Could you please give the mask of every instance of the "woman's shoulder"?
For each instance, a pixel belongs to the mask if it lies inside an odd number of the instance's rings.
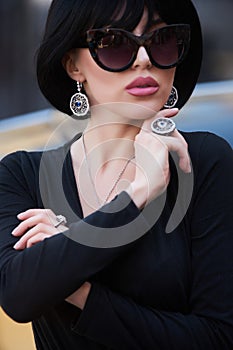
[[[193,132],[181,132],[186,141],[188,145],[189,153],[192,161],[199,161],[203,160],[209,162],[213,162],[217,160],[225,160],[223,159],[233,160],[233,155],[232,148],[226,140],[219,136],[213,133],[205,131],[197,131]]]
[[[8,164],[13,163],[11,164],[24,163],[40,163],[41,159],[43,159],[43,157],[52,157],[57,158],[61,157],[69,152],[70,147],[70,143],[66,143],[66,144],[61,145],[56,148],[32,151],[24,150],[19,150],[8,154],[3,157],[0,161],[0,163],[4,164]]]
[[[32,166],[32,164],[36,165],[37,162],[39,164],[41,158],[42,152],[40,151],[32,151],[20,150],[8,154],[3,157],[0,162],[0,165],[3,166],[10,168],[27,167],[31,164]]]
[[[12,171],[19,169],[23,169],[25,173],[25,171],[34,170],[32,171],[37,172],[39,168],[42,161],[45,160],[51,162],[52,160],[56,161],[60,158],[64,158],[63,155],[66,155],[69,150],[65,144],[57,148],[46,150],[30,151],[22,150],[16,151],[8,154],[3,157],[0,162],[0,166],[6,167]]]
[[[228,195],[232,196],[233,184],[233,179],[231,174],[233,173],[233,154],[232,149],[228,142],[219,136],[209,132],[186,132],[182,134],[187,142],[193,170],[195,179],[195,188],[209,188],[210,184],[215,188],[215,192],[217,192],[217,188],[225,189],[224,184],[226,180],[228,191]]]
[[[0,165],[3,165],[11,167],[25,167],[30,166],[35,169],[40,167],[41,162],[46,163],[47,167],[55,164],[63,164],[67,158],[67,154],[69,156],[70,152],[70,148],[73,143],[82,135],[79,133],[70,140],[65,143],[60,145],[56,148],[46,149],[35,151],[31,151],[21,150],[5,155],[0,161]]]
[[[202,145],[203,143],[208,144],[213,144],[211,145],[215,148],[216,146],[217,148],[221,145],[230,146],[226,140],[220,136],[217,135],[217,134],[207,131],[195,131],[191,132],[179,131],[183,136],[186,140],[189,145],[198,149],[198,146]]]

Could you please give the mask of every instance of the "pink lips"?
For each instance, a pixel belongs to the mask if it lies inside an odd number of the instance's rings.
[[[159,85],[153,78],[149,77],[140,77],[136,79],[133,82],[126,86],[126,91],[130,94],[136,96],[146,96],[151,95],[158,91],[159,87]]]

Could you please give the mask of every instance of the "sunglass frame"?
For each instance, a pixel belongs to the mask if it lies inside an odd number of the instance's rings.
[[[112,72],[120,72],[128,69],[132,65],[136,58],[138,53],[139,47],[143,46],[146,50],[150,60],[153,65],[161,69],[168,69],[176,67],[182,62],[187,54],[189,48],[190,42],[190,24],[173,24],[158,28],[153,31],[140,36],[137,36],[132,33],[122,29],[116,28],[108,28],[92,29],[87,31],[86,38],[87,46],[89,50],[92,57],[98,66],[103,69]],[[98,52],[101,35],[109,35],[111,32],[123,35],[129,39],[131,43],[135,46],[135,50],[132,53],[131,59],[127,64],[120,68],[115,68],[109,67],[102,63],[98,56]],[[167,65],[163,65],[157,62],[153,57],[150,49],[151,39],[159,35],[160,35],[162,32],[173,29],[179,40],[182,40],[183,48],[181,55],[178,57],[177,61],[171,64]]]

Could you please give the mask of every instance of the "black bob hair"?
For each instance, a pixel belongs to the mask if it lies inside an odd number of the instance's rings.
[[[179,94],[179,100],[176,107],[180,108],[184,105],[191,95],[196,84],[200,71],[202,56],[202,37],[199,19],[191,0],[85,0],[53,0],[49,12],[45,30],[44,38],[38,51],[37,62],[37,75],[39,86],[43,94],[53,106],[62,112],[72,116],[69,105],[71,96],[76,92],[76,82],[69,77],[62,64],[62,59],[67,51],[75,47],[79,46],[80,41],[88,30],[92,28],[101,28],[109,25],[131,31],[136,27],[142,16],[145,6],[148,10],[148,20],[147,27],[149,28],[155,12],[168,24],[186,23],[190,25],[191,29],[191,35],[190,48],[188,54],[176,70],[174,85],[177,89]]]

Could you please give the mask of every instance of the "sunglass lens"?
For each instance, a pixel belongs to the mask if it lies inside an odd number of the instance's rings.
[[[168,67],[176,64],[179,60],[183,54],[184,48],[184,42],[180,36],[178,31],[173,27],[162,28],[155,33],[150,49],[151,55],[154,61],[158,64],[163,67]]]
[[[134,52],[135,48],[134,48],[132,43],[128,39],[128,38],[121,33],[114,32],[110,32],[103,35],[103,37],[98,41],[96,49],[96,53],[99,61],[105,67],[111,70],[116,70],[117,71],[121,70],[131,62]]]

